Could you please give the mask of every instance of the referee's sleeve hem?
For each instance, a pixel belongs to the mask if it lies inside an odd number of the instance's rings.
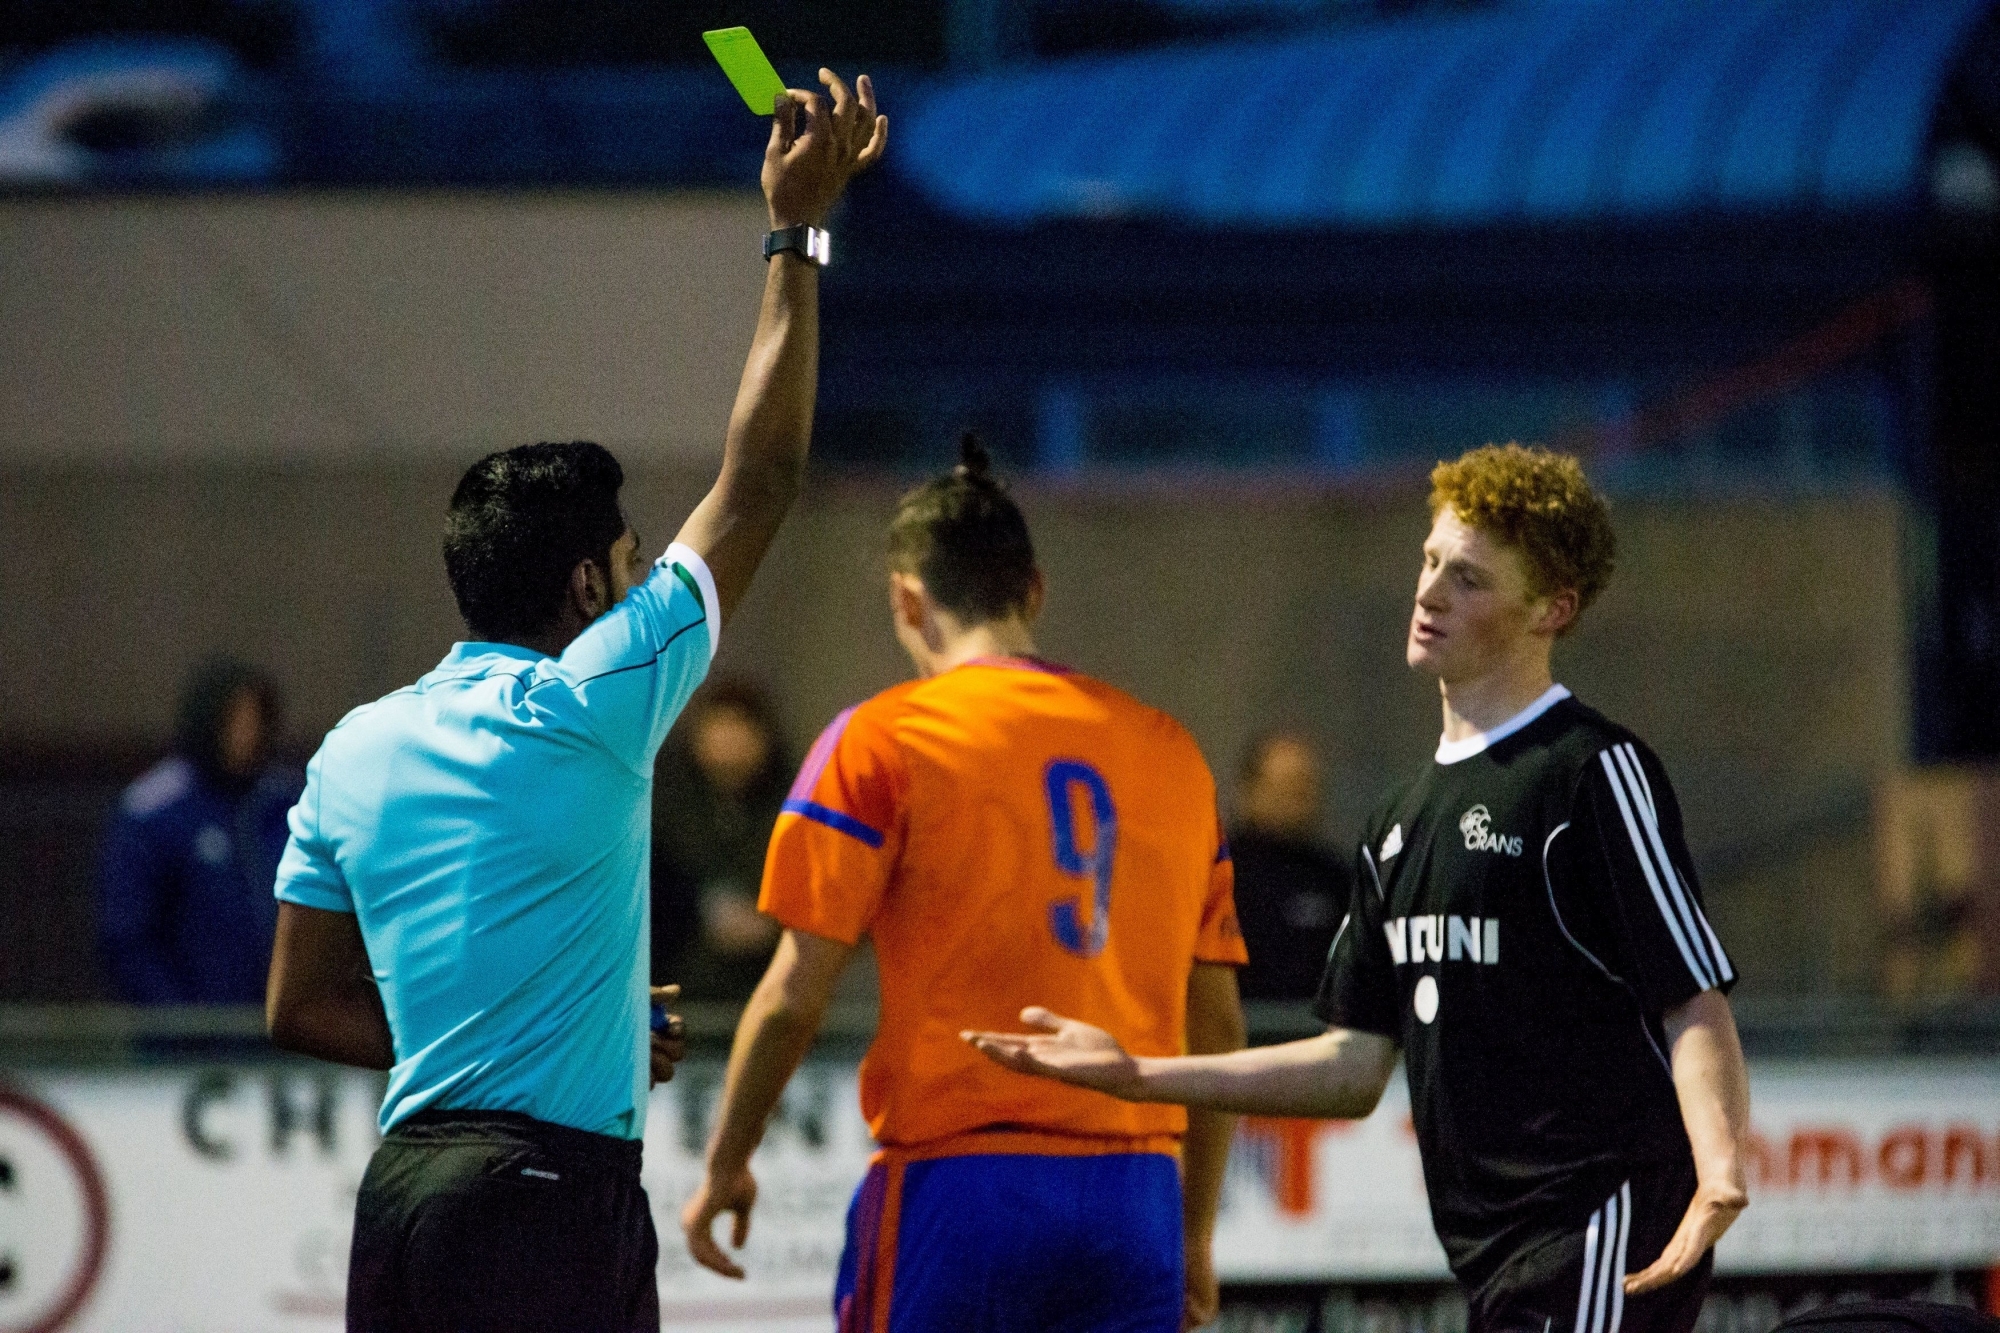
[[[301,890],[295,885],[279,885],[274,895],[278,901],[317,910],[355,915],[355,907],[351,900],[334,893],[320,894]]]
[[[721,623],[719,597],[711,571],[699,553],[682,543],[676,542],[669,546],[661,558],[662,563],[679,566],[687,571],[695,580],[704,612],[709,636],[711,663],[718,650]]]

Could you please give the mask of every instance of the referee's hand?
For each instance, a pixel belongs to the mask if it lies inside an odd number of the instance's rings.
[[[650,1082],[652,1086],[671,1081],[677,1064],[686,1057],[685,1021],[677,1014],[668,1011],[664,1026],[651,1032],[650,1059]],[[650,988],[651,1003],[669,1009],[679,997],[681,989],[677,984]]]
[[[862,74],[854,90],[830,69],[821,68],[818,79],[832,97],[830,109],[821,94],[789,89],[777,99],[761,180],[774,229],[802,223],[821,225],[851,177],[877,162],[885,151],[889,119],[878,112],[872,79]],[[801,111],[804,118],[803,130],[797,125]]]
[[[1748,1204],[1747,1193],[1739,1183],[1705,1184],[1699,1184],[1695,1196],[1675,1233],[1658,1259],[1641,1271],[1625,1278],[1624,1293],[1634,1296],[1667,1286],[1690,1272],[1734,1222]]]

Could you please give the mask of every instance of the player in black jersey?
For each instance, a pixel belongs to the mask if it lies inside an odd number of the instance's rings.
[[[1329,958],[1316,1010],[1333,1027],[1319,1038],[1216,1056],[1133,1060],[1100,1030],[1034,1009],[1022,1019],[1052,1035],[967,1034],[1001,1064],[1127,1097],[1254,1114],[1359,1118],[1374,1109],[1402,1048],[1435,1228],[1470,1302],[1472,1333],[1687,1333],[1696,1321],[1718,1239],[1746,1204],[1742,1153],[1748,1118],[1747,1078],[1726,996],[1736,971],[1706,918],[1667,775],[1643,741],[1572,698],[1550,675],[1550,650],[1609,578],[1613,541],[1607,513],[1572,457],[1512,446],[1476,450],[1433,472],[1432,515],[1406,650],[1411,666],[1440,680],[1445,730],[1432,764],[1379,808],[1357,853],[1355,901]]]

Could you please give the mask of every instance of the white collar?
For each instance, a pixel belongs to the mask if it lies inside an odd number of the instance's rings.
[[[1441,737],[1435,756],[1436,762],[1442,765],[1454,764],[1478,754],[1530,724],[1556,704],[1572,695],[1561,683],[1553,685],[1533,702],[1509,719],[1493,728],[1456,741],[1447,741]]]

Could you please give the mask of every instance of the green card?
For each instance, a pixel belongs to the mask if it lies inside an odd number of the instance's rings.
[[[751,110],[761,116],[773,116],[777,97],[786,91],[786,85],[776,72],[747,27],[739,26],[704,32],[702,36],[725,73]]]

